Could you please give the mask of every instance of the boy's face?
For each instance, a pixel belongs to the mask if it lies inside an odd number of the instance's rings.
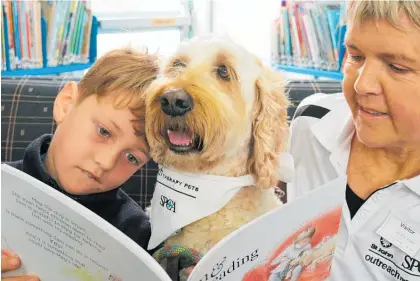
[[[353,115],[359,140],[367,146],[384,148],[417,147],[420,143],[420,30],[412,24],[406,16],[401,15],[399,24],[402,29],[397,29],[385,21],[365,21],[358,25],[349,22],[345,42],[348,53],[344,66],[344,75],[343,88],[345,96]]]
[[[70,82],[58,95],[54,105],[54,118],[58,125],[48,152],[46,165],[49,172],[62,188],[72,194],[88,194],[108,191],[118,187],[132,176],[148,159],[148,147],[144,137],[136,135],[133,125],[136,119],[128,108],[118,109],[114,107],[114,98],[109,96],[98,99],[96,95],[89,96],[76,106],[78,96],[77,85]]]

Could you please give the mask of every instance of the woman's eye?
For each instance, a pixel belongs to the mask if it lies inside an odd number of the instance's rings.
[[[353,55],[349,55],[349,59],[350,59],[354,61],[359,61],[363,60],[363,56]]]
[[[106,129],[102,127],[98,127],[98,132],[101,136],[105,137],[109,137],[110,136],[110,132]]]
[[[389,64],[389,67],[394,71],[400,73],[405,73],[409,71],[409,69],[398,67],[397,66],[393,64]]]
[[[228,70],[226,66],[224,65],[220,65],[222,66],[218,66],[217,71],[218,74],[220,78],[222,78],[224,80],[230,80],[230,78]]]
[[[134,155],[130,153],[126,153],[126,157],[129,163],[135,165],[139,165],[139,163],[137,159]]]

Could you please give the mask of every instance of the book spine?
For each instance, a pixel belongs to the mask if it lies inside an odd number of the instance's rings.
[[[26,2],[22,1],[18,1],[18,5],[19,15],[18,17],[20,30],[20,41],[22,53],[22,68],[27,69],[25,68],[29,68],[29,58],[27,34],[26,27]]]
[[[5,1],[4,4],[5,21],[7,22],[8,39],[9,51],[9,57],[10,69],[12,70],[16,69],[16,62],[17,58],[16,57],[15,44],[14,23],[13,13],[13,9],[11,1]]]
[[[16,52],[16,62],[15,60],[16,69],[20,69],[21,67],[21,60],[22,58],[20,44],[20,31],[18,18],[19,13],[18,12],[18,2],[13,1],[11,2],[13,11],[12,14],[14,30],[14,44]]]
[[[5,32],[7,32],[5,22],[6,17],[5,14],[4,9],[4,5],[2,2],[2,12],[0,21],[2,33],[1,40],[2,59],[2,71],[6,70],[6,59],[7,61],[6,54],[6,47],[5,36]]]
[[[86,28],[83,45],[82,54],[85,63],[88,63],[90,60],[90,56],[89,56],[91,37],[92,30],[93,18],[91,10],[88,10],[87,13],[87,23]]]
[[[291,64],[292,62],[292,57],[293,53],[292,46],[291,37],[290,26],[289,21],[290,23],[289,15],[288,11],[286,7],[284,7],[282,12],[283,14],[283,24],[285,32],[285,44],[284,42],[285,48],[285,64]]]
[[[293,41],[292,39],[293,45],[293,61],[295,65],[301,65],[302,57],[301,45],[299,39],[299,34],[294,11],[294,7],[292,7],[289,11],[291,27],[293,31]]]
[[[31,10],[31,6],[32,2],[26,2],[25,5],[25,19],[24,17],[25,23],[26,38],[27,54],[27,61],[28,67],[32,67],[34,66],[33,57],[33,41],[32,37],[33,35],[30,22],[31,20],[31,14],[32,14]]]

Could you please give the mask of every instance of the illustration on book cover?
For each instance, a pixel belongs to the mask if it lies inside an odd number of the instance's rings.
[[[341,213],[341,206],[320,216],[308,222],[293,233],[289,237],[276,247],[273,250],[272,254],[261,264],[247,272],[241,281],[325,281],[329,276],[333,253],[335,248],[335,238],[339,228]]]

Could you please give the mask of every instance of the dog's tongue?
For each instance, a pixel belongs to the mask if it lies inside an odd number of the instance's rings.
[[[187,132],[174,131],[168,130],[168,137],[170,142],[175,145],[189,145],[192,141],[192,134]]]

